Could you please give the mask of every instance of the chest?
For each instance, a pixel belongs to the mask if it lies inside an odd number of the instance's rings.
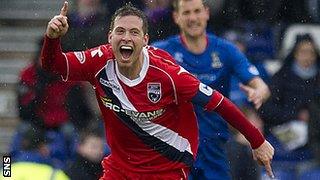
[[[98,100],[103,104],[104,108],[109,109],[113,111],[123,112],[127,114],[134,115],[139,115],[136,113],[146,113],[141,115],[147,117],[152,116],[152,118],[158,117],[159,115],[163,113],[164,109],[175,102],[175,98],[174,89],[173,85],[169,78],[164,77],[161,75],[150,72],[149,71],[140,83],[136,84],[129,84],[125,83],[115,75],[106,71],[101,71],[97,76],[95,81],[96,93]]]
[[[189,52],[184,49],[175,49],[170,52],[178,63],[183,67],[189,72],[193,74],[202,82],[209,85],[212,84],[220,84],[222,80],[228,81],[228,75],[231,70],[226,54],[222,52],[215,50],[207,50],[201,54],[193,54]]]

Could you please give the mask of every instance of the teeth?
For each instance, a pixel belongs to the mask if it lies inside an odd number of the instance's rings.
[[[132,47],[128,46],[122,46],[119,48],[127,50],[132,50]]]

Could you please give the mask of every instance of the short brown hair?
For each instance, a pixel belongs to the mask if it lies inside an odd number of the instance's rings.
[[[173,0],[172,5],[174,11],[178,11],[179,9],[179,2],[182,1],[188,1],[186,0]],[[203,4],[203,5],[207,7],[208,5],[208,4],[207,0],[202,0]]]
[[[127,3],[116,11],[113,15],[111,19],[110,27],[110,31],[112,31],[114,27],[114,23],[116,18],[119,17],[130,16],[130,15],[139,17],[143,22],[143,27],[142,27],[144,34],[147,34],[148,32],[148,21],[147,17],[144,13],[144,12],[135,7],[129,2],[130,3]]]

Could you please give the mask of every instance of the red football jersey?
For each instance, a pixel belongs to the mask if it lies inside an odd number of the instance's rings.
[[[89,81],[95,90],[98,102],[104,119],[107,136],[107,140],[111,150],[111,155],[103,161],[105,167],[114,164],[114,167],[121,167],[121,171],[152,173],[163,171],[184,169],[191,166],[194,160],[198,144],[198,129],[195,116],[191,102],[201,105],[208,111],[214,110],[242,133],[249,141],[253,148],[258,148],[265,140],[263,136],[228,99],[223,97],[220,93],[201,83],[197,79],[175,63],[171,56],[161,50],[150,47],[143,48],[144,61],[138,78],[131,80],[120,74],[110,45],[104,45],[86,51],[62,53],[59,39],[52,39],[46,38],[42,52],[41,59],[43,68],[49,71],[61,74],[65,80]]]
[[[144,59],[144,63],[138,79],[130,80],[120,74],[110,45],[103,45],[96,48],[81,52],[70,52],[64,54],[67,62],[63,79],[68,80],[74,80],[89,81],[95,89],[97,98],[105,123],[108,144],[111,150],[111,154],[105,161],[105,163],[116,163],[130,171],[139,172],[148,172],[163,171],[181,168],[190,167],[194,160],[198,143],[198,128],[195,115],[190,101],[198,91],[200,82],[193,76],[177,65],[172,62],[174,61],[166,52],[150,47],[143,48]]]

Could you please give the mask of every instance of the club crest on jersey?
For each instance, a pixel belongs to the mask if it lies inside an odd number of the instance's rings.
[[[161,84],[159,83],[148,83],[147,86],[147,94],[148,98],[151,102],[156,103],[160,100],[162,95],[161,94]]]
[[[221,68],[223,65],[217,53],[216,52],[212,52],[214,53],[211,53],[211,57],[212,61],[211,66],[214,68]]]

